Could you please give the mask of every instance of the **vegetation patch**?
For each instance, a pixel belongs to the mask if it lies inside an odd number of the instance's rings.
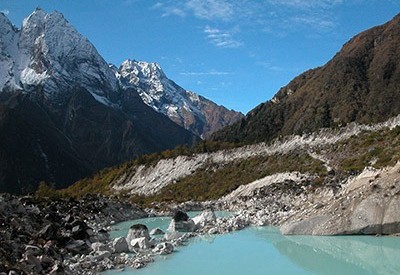
[[[334,145],[326,155],[331,156],[339,171],[355,173],[362,171],[367,166],[372,166],[375,168],[382,168],[388,166],[393,166],[400,158],[400,127],[398,126],[391,130],[387,129],[381,131],[371,132],[364,132],[356,136],[353,136],[347,140]]]

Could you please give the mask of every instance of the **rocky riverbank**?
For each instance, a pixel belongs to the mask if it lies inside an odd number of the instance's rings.
[[[282,234],[303,234],[326,235],[351,234],[400,234],[399,200],[400,162],[396,166],[383,169],[366,168],[363,173],[340,180],[333,173],[327,176],[324,183],[317,184],[315,175],[296,173],[279,173],[238,188],[230,194],[216,201],[200,202],[188,202],[181,204],[169,204],[166,211],[164,204],[163,212],[153,209],[142,210],[128,203],[116,202],[101,196],[87,196],[81,199],[37,200],[31,197],[16,197],[9,195],[0,195],[0,273],[7,274],[93,274],[109,269],[131,267],[140,268],[152,261],[156,255],[169,254],[192,237],[211,234],[222,234],[252,226],[275,225],[281,227]],[[133,225],[127,235],[113,240],[109,238],[109,225],[119,222],[143,217],[160,215],[172,215],[173,219],[167,232],[154,228],[148,228],[144,225]],[[232,216],[220,218],[215,217],[213,210],[231,210]],[[199,215],[191,219],[182,211],[205,210]]]
[[[84,264],[87,257],[91,256],[94,262],[105,255],[93,253],[93,244],[107,242],[109,237],[107,226],[113,223],[147,216],[144,211],[128,203],[117,202],[101,196],[87,196],[79,200],[67,199],[38,200],[32,197],[19,197],[3,194],[0,199],[0,273],[5,274],[65,274],[90,273],[92,267]]]

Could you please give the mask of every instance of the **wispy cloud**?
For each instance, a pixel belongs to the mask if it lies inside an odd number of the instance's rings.
[[[210,26],[206,26],[204,29],[204,33],[206,34],[206,38],[210,41],[209,42],[217,47],[222,48],[237,48],[243,45],[243,43],[239,41],[234,39],[233,36],[232,32],[226,31],[221,30],[217,28],[211,28]]]
[[[272,64],[273,63],[267,62],[258,61],[257,63],[256,61],[256,65],[260,66],[268,70],[276,72],[281,72],[285,70],[283,68]]]
[[[234,73],[224,71],[220,71],[210,70],[211,71],[201,72],[184,72],[180,73],[181,75],[190,76],[218,76],[231,75]]]
[[[159,2],[158,2],[152,6],[151,9],[157,10],[161,10],[162,12],[161,16],[164,17],[175,16],[184,17],[187,15],[185,10],[178,5],[172,5],[166,4]]]
[[[314,8],[329,8],[335,6],[333,5],[341,4],[345,1],[343,0],[268,0],[266,1],[274,5],[283,6],[288,6],[288,7],[305,9]]]
[[[226,21],[231,19],[234,14],[234,6],[232,1],[220,0],[188,0],[185,5],[187,9],[192,11],[196,17],[203,19],[212,20],[224,20]]]
[[[173,15],[181,17],[185,17],[186,15],[185,11],[181,9],[174,7],[165,7],[164,10],[164,14],[163,12],[162,17],[171,16]]]
[[[6,15],[7,15],[11,12],[9,10],[5,9],[4,9],[0,11],[1,12]]]
[[[209,42],[219,48],[237,48],[245,44],[240,36],[239,31],[235,32],[231,30],[238,26],[243,29],[263,30],[278,37],[284,37],[292,34],[300,30],[304,31],[305,37],[318,37],[334,33],[339,25],[337,17],[334,12],[334,8],[340,5],[358,4],[366,0],[249,0],[182,0],[178,1],[174,0],[164,0],[154,5],[153,8],[160,10],[163,17],[169,17],[176,16],[189,18],[193,17],[199,20],[203,33]]]

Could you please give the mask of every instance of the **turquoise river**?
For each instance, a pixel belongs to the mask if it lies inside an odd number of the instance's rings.
[[[173,254],[156,258],[155,262],[142,269],[136,270],[127,268],[123,271],[108,271],[103,274],[170,275],[230,274],[228,275],[259,274],[347,274],[353,275],[362,274],[400,274],[400,237],[350,236],[337,236],[333,237],[317,236],[282,236],[276,227],[251,227],[244,230],[222,235],[217,235],[198,237],[191,239],[186,246],[179,247]],[[144,223],[151,229],[157,227],[166,230],[171,218],[165,217],[157,218],[148,218],[121,223],[115,226],[118,230],[111,232],[111,237],[126,236],[130,226],[135,223]],[[191,213],[192,217],[197,213]]]

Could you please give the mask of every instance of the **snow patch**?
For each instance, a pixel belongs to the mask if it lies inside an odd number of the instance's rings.
[[[29,68],[25,68],[21,73],[21,76],[20,80],[24,83],[28,85],[37,85],[42,84],[48,77],[49,79],[49,75],[47,75],[47,71],[46,71],[42,73],[38,73],[34,70],[33,69],[28,67]]]

